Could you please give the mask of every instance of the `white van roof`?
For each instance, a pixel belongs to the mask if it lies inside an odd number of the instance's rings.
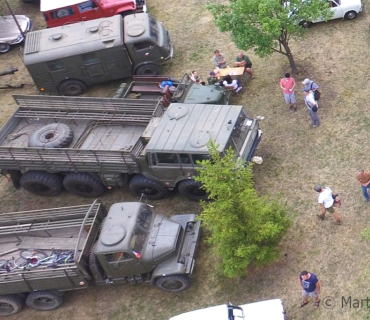
[[[281,299],[272,299],[274,300],[269,300],[252,303],[238,306],[244,310],[244,320],[285,320],[285,311]],[[184,313],[170,318],[169,320],[229,320],[228,304],[222,304],[224,305],[215,306],[197,310]],[[235,316],[234,320],[243,320],[240,318]],[[236,313],[240,316],[240,311]]]

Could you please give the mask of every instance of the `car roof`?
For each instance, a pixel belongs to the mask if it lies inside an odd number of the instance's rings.
[[[41,0],[40,3],[40,11],[43,12],[68,6],[77,4],[85,2],[84,0]]]

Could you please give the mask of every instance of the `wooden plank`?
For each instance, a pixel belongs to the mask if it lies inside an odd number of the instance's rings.
[[[58,250],[74,250],[76,244],[77,238],[66,238],[46,237],[29,237],[25,236],[20,244],[18,249],[30,249],[51,250],[53,249]],[[81,245],[83,244],[83,241],[80,241]]]

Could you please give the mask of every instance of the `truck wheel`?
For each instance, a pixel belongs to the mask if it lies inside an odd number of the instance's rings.
[[[10,49],[10,45],[6,43],[0,43],[0,53],[5,53],[9,51]]]
[[[350,11],[345,14],[345,19],[350,20],[352,20],[356,18],[357,14],[355,11]]]
[[[166,291],[181,291],[187,289],[190,285],[190,281],[187,275],[171,275],[169,276],[164,276],[157,279],[155,285],[160,289]]]
[[[24,302],[21,297],[14,295],[3,295],[1,296],[0,297],[0,316],[6,316],[13,315],[21,311],[22,308],[24,304]]]
[[[70,173],[64,178],[63,183],[64,188],[70,192],[78,196],[89,198],[93,198],[101,196],[105,193],[106,189],[103,183],[88,173]]]
[[[158,182],[148,178],[142,175],[136,175],[131,179],[129,186],[130,191],[139,197],[143,194],[150,200],[158,200],[168,196],[169,195],[169,191],[166,186]]]
[[[62,179],[58,175],[47,172],[37,171],[28,171],[21,177],[20,182],[21,187],[29,192],[42,196],[53,196],[57,195],[63,191]]]
[[[135,75],[160,75],[161,73],[161,67],[160,67],[157,65],[149,63],[149,64],[142,65],[138,67],[135,73],[137,74]]]
[[[78,80],[66,80],[62,82],[58,90],[61,95],[70,96],[78,96],[82,94],[86,91],[87,87],[86,86],[82,81]]]
[[[203,185],[199,182],[192,179],[188,179],[190,180],[185,180],[180,182],[178,187],[179,193],[190,200],[195,201],[206,200],[208,199],[208,195],[206,191],[200,187]]]
[[[26,305],[34,309],[42,311],[46,311],[53,310],[58,308],[62,305],[63,301],[63,298],[49,291],[37,291],[29,293],[26,299]]]
[[[29,139],[28,146],[31,147],[56,148],[64,148],[69,146],[73,139],[73,131],[70,126],[63,123],[53,123],[44,126],[34,132]]]
[[[310,28],[312,26],[312,22],[309,22],[304,20],[302,21],[298,24],[304,28]]]

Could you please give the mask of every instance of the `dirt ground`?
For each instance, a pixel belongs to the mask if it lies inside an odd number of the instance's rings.
[[[369,18],[366,8],[370,2],[365,0],[365,10],[353,21],[333,21],[312,26],[304,40],[292,41],[292,49],[300,71],[297,77],[298,113],[290,113],[284,102],[278,83],[283,74],[290,71],[287,58],[276,54],[268,58],[262,59],[249,52],[256,78],[245,85],[241,93],[232,99],[232,104],[241,104],[254,115],[262,115],[266,117],[261,125],[264,131],[263,139],[256,154],[264,158],[263,164],[254,168],[257,191],[286,203],[294,218],[294,226],[281,244],[282,254],[279,260],[265,268],[253,268],[241,279],[223,279],[216,274],[214,268],[217,258],[211,255],[206,243],[201,245],[191,286],[187,291],[175,294],[165,293],[144,284],[136,286],[124,286],[72,292],[67,295],[63,307],[52,312],[39,312],[27,309],[12,319],[45,319],[166,319],[176,314],[198,308],[228,302],[239,304],[274,298],[281,298],[286,306],[288,319],[304,320],[323,319],[364,319],[369,311],[342,304],[342,298],[363,299],[370,295],[368,284],[370,243],[359,235],[364,227],[369,227],[370,206],[365,203],[355,176],[358,169],[370,169],[367,150],[370,119],[368,62],[370,39],[368,24]],[[175,56],[163,72],[175,77],[195,69],[204,79],[212,68],[213,50],[217,48],[226,55],[230,64],[238,51],[231,42],[228,34],[221,34],[214,26],[211,15],[204,10],[205,0],[169,1],[147,0],[149,12],[162,21],[173,37]],[[34,196],[20,190],[16,192],[5,178],[0,178],[1,212],[85,203],[91,202],[66,193],[51,199]],[[11,94],[38,94],[16,49],[1,56],[0,71],[14,66],[20,69],[15,75],[0,77],[0,85],[26,83],[23,89],[1,90],[0,121],[2,125],[16,108]],[[338,211],[343,221],[343,226],[336,226],[329,214],[323,222],[315,218],[318,212],[317,195],[312,189],[316,183],[328,185],[340,194],[344,205]],[[334,299],[335,305],[331,309],[324,303],[315,311],[312,303],[299,310],[300,291],[297,281],[298,274],[305,269],[316,274],[322,283],[322,302]],[[309,128],[309,119],[300,90],[302,80],[307,77],[314,79],[320,86],[322,93],[319,113],[322,123],[319,128]],[[176,195],[171,198],[153,203],[158,211],[170,214],[185,212],[201,212],[198,205]],[[108,206],[116,201],[135,200],[125,188],[109,192],[100,200]],[[118,81],[90,88],[87,95],[100,96],[112,96],[119,85]],[[21,4],[18,12],[31,16],[36,30],[45,26],[35,6]]]

